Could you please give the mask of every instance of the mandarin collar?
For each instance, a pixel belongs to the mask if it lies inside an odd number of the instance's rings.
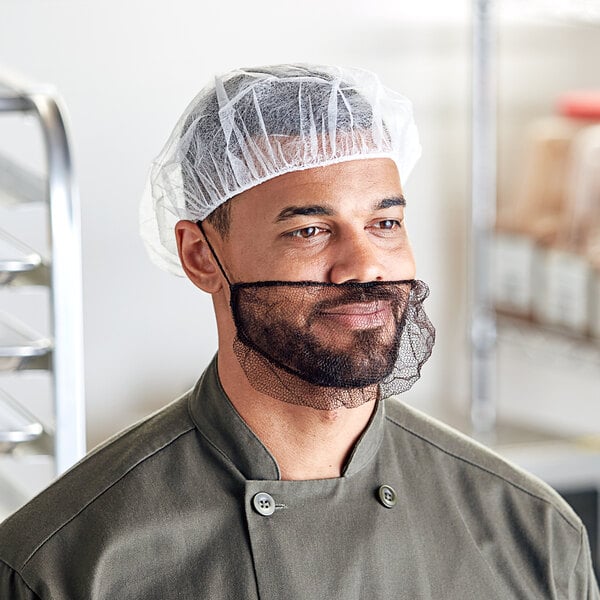
[[[189,398],[190,413],[196,427],[205,438],[233,463],[246,479],[255,480],[277,480],[281,478],[279,467],[274,457],[240,416],[223,389],[218,376],[217,363],[217,356],[215,356],[198,382]],[[352,450],[342,472],[342,477],[350,477],[366,466],[375,456],[383,439],[384,423],[384,402],[378,401],[376,407],[366,428]]]

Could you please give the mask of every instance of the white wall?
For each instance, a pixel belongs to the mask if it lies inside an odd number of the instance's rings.
[[[137,0],[92,2],[88,0],[5,0],[0,9],[0,65],[20,71],[32,79],[56,84],[68,106],[81,195],[84,274],[85,356],[89,445],[166,403],[193,383],[217,348],[210,300],[188,283],[158,271],[148,260],[137,234],[137,208],[148,167],[186,104],[211,75],[233,67],[289,61],[329,62],[360,66],[378,71],[385,83],[412,98],[425,152],[407,187],[409,226],[421,276],[433,290],[427,308],[438,330],[438,345],[418,384],[405,396],[408,401],[427,409],[446,404],[464,407],[469,393],[466,336],[466,266],[468,211],[468,158],[469,38],[466,18],[469,2],[421,2],[416,13],[412,2],[279,2],[234,0],[219,2]],[[532,89],[531,103],[540,106],[539,95]],[[558,54],[550,39],[544,39],[549,52]]]

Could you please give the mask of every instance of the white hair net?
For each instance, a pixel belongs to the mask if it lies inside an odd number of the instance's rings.
[[[294,64],[236,70],[217,78],[194,98],[180,119],[161,153],[153,163],[141,207],[141,235],[154,262],[163,268],[177,274],[183,274],[178,258],[174,230],[175,223],[180,219],[203,220],[223,203],[242,192],[282,174],[362,158],[387,157],[395,161],[404,184],[421,151],[410,102],[403,96],[383,86],[375,74],[360,69]]]

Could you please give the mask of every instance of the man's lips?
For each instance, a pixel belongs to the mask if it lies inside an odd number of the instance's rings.
[[[391,315],[391,307],[389,301],[376,300],[367,302],[355,302],[330,306],[319,311],[320,315],[332,320],[341,327],[353,329],[366,329],[380,327],[387,322]]]

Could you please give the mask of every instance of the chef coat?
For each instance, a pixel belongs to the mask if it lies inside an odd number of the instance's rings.
[[[50,599],[163,600],[167,599],[364,600],[392,599],[415,600],[599,599],[600,595],[592,572],[588,542],[582,522],[553,490],[469,439],[393,399],[379,403],[338,478],[303,481],[282,481],[276,460],[243,421],[220,386],[215,359],[193,391],[103,445],[0,526],[0,599]]]

